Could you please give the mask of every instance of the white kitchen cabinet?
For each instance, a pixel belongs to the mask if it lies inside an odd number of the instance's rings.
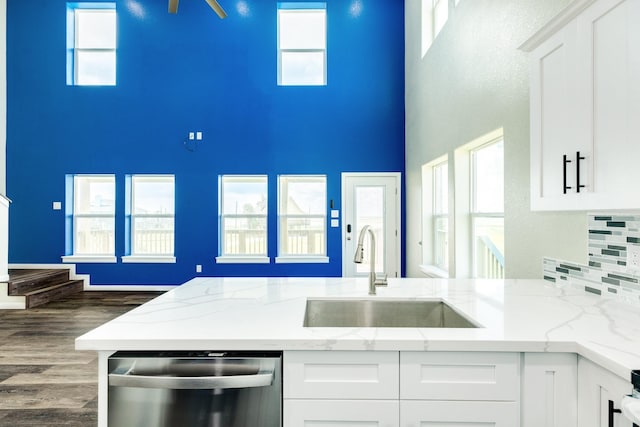
[[[399,400],[311,400],[285,399],[283,404],[284,408],[283,427],[397,427],[399,422]]]
[[[640,207],[640,187],[636,185],[640,177],[637,161],[640,156],[640,120],[640,52],[640,3],[636,0],[577,0],[520,48],[530,52],[531,184],[531,210],[572,210],[635,209]]]
[[[457,352],[293,351],[285,351],[283,357],[283,393],[284,427],[319,426],[417,426],[491,425],[497,427],[518,427],[520,423],[520,353]]]
[[[598,366],[585,358],[578,357],[578,426],[583,427],[631,427],[632,423],[624,418],[620,413],[613,412],[614,409],[619,409],[622,398],[626,395],[631,393],[633,387],[629,379],[624,379]]]
[[[403,400],[400,404],[400,427],[421,427],[425,426],[434,427],[470,426],[513,427],[518,426],[519,414],[519,406],[517,402],[485,402],[475,401],[471,402],[461,401],[409,401]]]
[[[522,388],[522,427],[577,427],[577,355],[568,353],[524,353]]]

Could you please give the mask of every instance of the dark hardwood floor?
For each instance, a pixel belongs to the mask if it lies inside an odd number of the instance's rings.
[[[157,296],[160,292],[129,293],[119,292],[85,292],[29,310],[0,310],[0,427],[37,427],[58,426],[91,427],[97,426],[97,353],[76,351],[74,347],[74,338],[108,321]]]

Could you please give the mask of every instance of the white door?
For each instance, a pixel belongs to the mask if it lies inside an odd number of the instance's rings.
[[[342,197],[343,277],[366,276],[370,270],[369,235],[365,236],[364,245],[364,261],[357,265],[353,261],[360,231],[367,224],[375,235],[376,245],[375,252],[376,258],[375,272],[384,273],[391,277],[400,277],[400,173],[342,173]]]

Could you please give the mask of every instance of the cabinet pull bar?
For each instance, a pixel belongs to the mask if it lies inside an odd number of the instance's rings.
[[[572,188],[569,186],[567,186],[567,163],[572,163],[570,162],[572,161],[567,159],[567,155],[563,155],[563,194],[566,194],[568,189],[569,190]]]
[[[587,186],[580,184],[580,162],[585,159],[585,157],[580,155],[580,154],[579,150],[576,154],[576,176],[577,192],[579,193],[581,188],[585,188]]]
[[[608,427],[615,427],[614,422],[614,414],[623,412],[620,410],[622,409],[615,409],[613,400],[609,400],[608,403]]]

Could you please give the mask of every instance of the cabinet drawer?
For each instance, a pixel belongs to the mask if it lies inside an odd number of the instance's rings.
[[[398,374],[399,352],[334,351],[289,351],[284,353],[283,392],[284,398],[355,399],[399,399],[399,381]]]
[[[400,393],[401,399],[452,400],[516,401],[519,397],[520,353],[444,352],[401,352],[400,375],[401,386]]]
[[[283,403],[283,427],[290,427],[397,427],[399,422],[399,400],[393,400],[291,400],[285,399]]]
[[[520,416],[517,402],[480,402],[436,401],[401,401],[400,408],[400,427],[447,426],[469,426],[518,427],[520,423]]]

